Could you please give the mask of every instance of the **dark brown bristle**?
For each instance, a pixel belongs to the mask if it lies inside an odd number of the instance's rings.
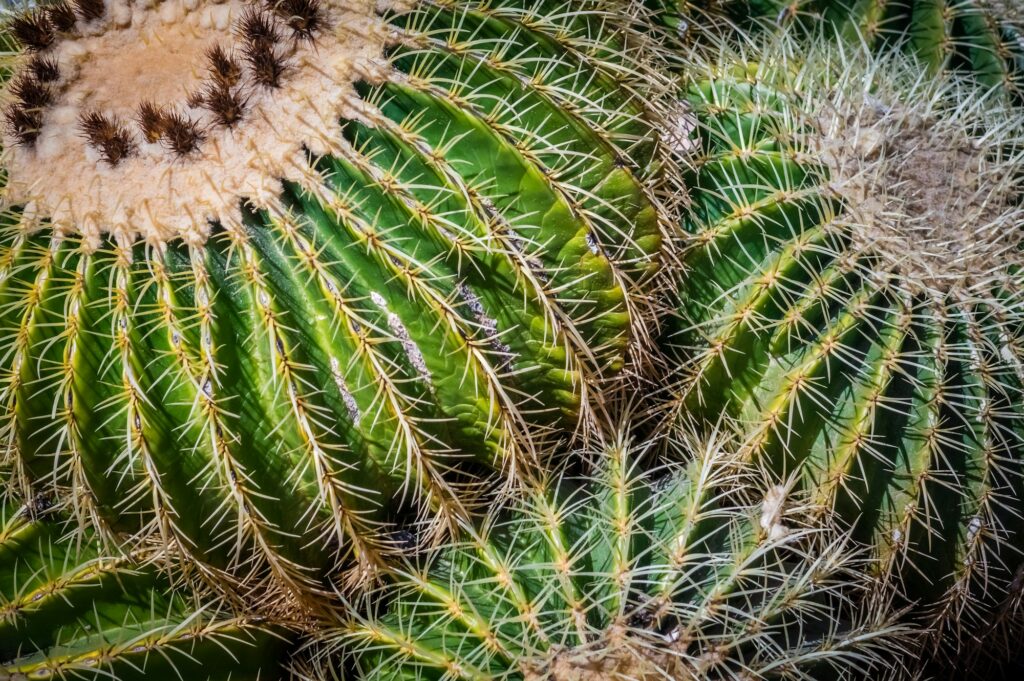
[[[11,22],[11,29],[18,40],[27,50],[42,50],[48,48],[53,42],[55,38],[54,28],[46,14],[39,10],[34,10],[17,17]]]
[[[139,107],[136,116],[136,120],[142,132],[145,139],[150,143],[154,143],[160,140],[166,132],[168,123],[167,116],[164,111],[154,104],[150,102],[143,102]]]
[[[67,33],[71,32],[75,29],[77,18],[73,9],[67,2],[62,1],[50,6],[46,10],[49,19],[57,31]]]
[[[56,59],[51,57],[35,56],[29,64],[28,70],[39,83],[50,83],[59,80],[60,76],[60,72],[58,63]]]
[[[215,45],[207,51],[207,59],[209,63],[209,70],[214,80],[218,83],[228,87],[236,85],[240,79],[241,75],[241,68],[238,62],[233,55],[225,50],[219,45]]]
[[[104,159],[111,165],[116,165],[135,151],[135,143],[128,128],[118,120],[98,112],[81,115],[79,127],[82,133],[91,145],[100,152]]]
[[[186,103],[189,107],[198,109],[203,107],[204,103],[203,96],[203,92],[199,90],[195,90],[188,93],[186,97]]]
[[[253,78],[256,82],[268,88],[278,88],[281,84],[281,79],[285,69],[284,59],[278,54],[273,44],[262,41],[258,41],[248,44],[245,48],[245,58],[251,69]]]
[[[76,12],[85,21],[93,21],[102,18],[106,12],[106,8],[104,0],[73,0]]]
[[[42,110],[52,102],[53,94],[50,88],[31,75],[24,73],[15,78],[9,87],[9,93],[20,101],[21,107],[27,110]]]
[[[29,110],[17,105],[11,105],[4,110],[4,118],[8,131],[20,145],[29,146],[34,144],[40,134],[42,123],[42,112],[38,110]]]
[[[169,113],[166,118],[166,127],[164,133],[164,143],[176,154],[180,156],[186,156],[197,150],[206,137],[200,128],[198,123],[184,115],[177,113]]]
[[[232,127],[241,120],[244,113],[245,103],[238,92],[234,91],[225,84],[218,82],[210,82],[203,92],[203,107],[212,113],[217,124],[226,127]]]
[[[241,39],[253,44],[258,43],[276,43],[281,39],[276,20],[273,15],[268,12],[250,6],[243,13],[235,25],[235,33]]]
[[[323,15],[320,0],[280,0],[272,5],[273,10],[285,23],[297,38],[312,39],[314,33],[322,27],[323,21]]]

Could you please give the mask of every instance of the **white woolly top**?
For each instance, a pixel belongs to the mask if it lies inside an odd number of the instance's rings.
[[[60,71],[53,102],[43,113],[41,132],[33,144],[19,143],[8,130],[4,135],[4,165],[9,175],[4,205],[25,205],[28,219],[49,219],[57,232],[82,235],[88,244],[98,246],[103,235],[110,234],[123,243],[143,240],[156,245],[180,238],[191,244],[202,244],[208,237],[212,221],[236,224],[243,197],[257,207],[270,207],[278,200],[282,179],[300,179],[308,170],[304,148],[324,154],[338,143],[340,118],[361,119],[365,107],[352,86],[361,79],[377,82],[387,73],[383,52],[388,30],[373,0],[323,0],[323,26],[312,39],[292,36],[285,27],[277,51],[284,57],[285,71],[278,89],[256,83],[250,66],[239,58],[244,116],[232,127],[221,125],[191,97],[209,77],[208,49],[217,44],[238,57],[243,51],[236,21],[253,4],[244,0],[165,0],[156,5],[150,0],[107,0],[105,17],[87,24],[80,19],[73,35],[62,35],[43,55],[56,60]],[[149,142],[136,120],[142,102],[151,102],[197,122],[206,137],[193,153],[177,154],[161,141]],[[82,116],[95,111],[121,121],[135,142],[133,154],[112,165],[82,132]]]

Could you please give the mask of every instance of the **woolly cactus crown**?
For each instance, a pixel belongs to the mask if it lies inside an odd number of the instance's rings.
[[[310,171],[304,154],[338,152],[338,119],[370,116],[352,83],[380,78],[387,27],[375,11],[375,0],[322,3],[317,0],[288,0],[266,8],[242,1],[164,0],[155,6],[149,2],[83,0],[73,7],[57,4],[16,19],[12,30],[33,54],[8,89],[14,100],[7,110],[7,198],[44,219],[58,232],[82,234],[94,247],[105,233],[129,243],[140,238],[154,245],[177,239],[200,245],[208,238],[211,224],[241,224],[240,196],[259,208],[278,206],[281,179],[301,181]]]
[[[824,83],[809,84],[793,107],[794,123],[809,127],[796,135],[794,151],[802,149],[803,160],[820,163],[827,169],[830,190],[849,208],[837,221],[852,234],[852,256],[869,251],[883,260],[868,275],[879,278],[878,285],[905,289],[908,293],[929,292],[934,296],[968,296],[991,287],[1024,264],[1020,243],[1024,221],[1024,209],[1020,204],[1021,180],[1018,170],[1022,159],[1020,115],[981,96],[970,96],[967,89],[954,81],[935,80],[905,60],[872,60],[858,65],[857,58],[835,57],[837,63],[854,62],[837,74],[826,74]]]

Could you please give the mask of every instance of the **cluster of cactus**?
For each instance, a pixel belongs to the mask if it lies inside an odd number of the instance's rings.
[[[1024,171],[1022,12],[994,0],[47,0],[13,14],[3,28],[0,292],[0,678],[404,680],[641,681],[918,678],[922,646],[1002,657],[1024,630]]]

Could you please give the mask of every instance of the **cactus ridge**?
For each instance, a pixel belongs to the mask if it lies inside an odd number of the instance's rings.
[[[843,538],[800,526],[794,502],[781,487],[772,487],[762,502],[746,505],[722,491],[740,482],[748,489],[763,489],[713,440],[701,443],[690,466],[671,466],[644,473],[639,463],[643,456],[624,434],[597,452],[595,474],[585,479],[556,478],[481,527],[467,530],[461,540],[393,572],[394,583],[369,596],[370,605],[336,627],[325,629],[316,657],[323,679],[345,667],[365,679],[586,679],[851,678],[895,666],[902,632],[879,610],[858,600],[866,586],[859,560]]]
[[[855,537],[874,545],[882,574],[920,604],[938,633],[950,629],[974,646],[1000,626],[1019,627],[1022,519],[1021,490],[1024,483],[1021,340],[1022,295],[1020,174],[1024,121],[1016,110],[978,96],[960,82],[931,80],[910,63],[840,46],[807,50],[786,37],[744,51],[726,47],[708,63],[696,57],[689,97],[698,131],[690,180],[693,202],[679,325],[674,340],[687,366],[678,406],[713,422],[725,411],[742,422],[748,454],[783,475],[795,475],[823,511],[832,511],[853,525]]]
[[[267,575],[298,593],[318,588],[321,571],[344,566],[350,584],[367,579],[406,541],[392,532],[400,520],[419,542],[430,542],[471,512],[489,471],[499,470],[512,482],[536,469],[565,431],[588,430],[632,348],[643,344],[663,241],[661,178],[669,172],[653,122],[666,81],[638,61],[646,46],[605,2],[457,2],[385,9],[373,31],[388,36],[381,64],[363,66],[338,128],[324,131],[281,167],[273,195],[233,197],[239,207],[218,215],[207,236],[136,238],[115,225],[51,227],[39,207],[59,203],[56,195],[29,206],[9,205],[0,230],[0,316],[4,457],[16,472],[14,485],[25,491],[47,485],[73,491],[79,512],[111,540],[136,545],[154,537],[219,581]],[[254,66],[225,46],[202,50],[211,88],[238,87],[248,102],[234,131],[223,132],[223,117],[200,113],[206,94],[187,113],[205,136],[194,151],[173,161],[174,174],[203,168],[219,135],[241,135],[257,107],[305,79],[298,56],[286,62],[278,88],[251,83]],[[168,110],[162,102],[144,101],[135,124],[125,124],[136,150],[121,164],[82,169],[101,178],[150,162],[159,171]],[[14,129],[6,139],[11,178],[46,149],[47,128],[36,142],[23,142]],[[251,22],[238,24],[234,40],[267,40]],[[320,27],[297,42],[327,39]],[[267,13],[268,30],[287,30]]]
[[[968,75],[982,87],[1000,92],[1019,104],[1024,96],[1024,14],[1016,0],[646,0],[658,12],[662,23],[685,30],[694,22],[710,20],[722,28],[716,35],[732,32],[736,38],[765,29],[795,26],[806,33],[819,34],[824,27],[844,39],[864,43],[879,51],[899,50],[914,56],[931,76],[954,72]],[[708,32],[710,43],[715,41],[715,35]]]
[[[52,509],[42,510],[38,504],[16,504],[5,500],[0,509],[0,677],[18,679],[112,679],[187,678],[196,674],[209,681],[283,678],[284,631],[232,615],[207,596],[200,605],[199,596],[172,589],[167,577],[145,563],[145,553],[116,557],[103,554],[94,538],[69,537],[66,524]]]

